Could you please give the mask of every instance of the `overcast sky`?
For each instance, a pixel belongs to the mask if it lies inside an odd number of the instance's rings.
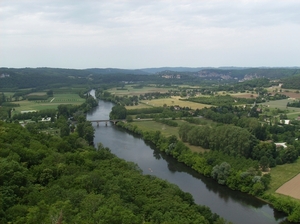
[[[233,66],[253,67],[262,66],[278,67],[285,66],[300,66],[300,0],[160,0],[70,0],[0,0],[0,67],[48,67],[71,68],[105,68],[109,67],[120,68],[142,68],[172,66],[206,67]]]

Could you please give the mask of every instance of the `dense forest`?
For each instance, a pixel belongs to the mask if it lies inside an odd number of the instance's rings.
[[[61,138],[39,132],[30,132],[19,125],[0,122],[0,150],[1,182],[0,186],[1,194],[0,223],[10,222],[15,223],[164,223],[226,223],[216,215],[211,213],[209,208],[201,206],[195,204],[191,195],[183,192],[176,186],[149,175],[143,176],[140,169],[134,164],[120,159],[110,153],[110,149],[99,146],[97,150],[89,145],[87,141],[83,139],[77,131]]]

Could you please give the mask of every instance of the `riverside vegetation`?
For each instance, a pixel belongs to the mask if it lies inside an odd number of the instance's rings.
[[[298,141],[289,140],[289,146],[285,149],[277,149],[274,143],[265,141],[272,136],[282,140],[288,140],[286,135],[291,131],[294,137],[299,127],[297,123],[291,127],[287,126],[281,127],[277,125],[267,126],[263,126],[255,118],[243,117],[243,113],[250,113],[244,108],[219,106],[217,107],[205,108],[196,112],[206,117],[210,117],[223,123],[208,125],[202,119],[190,117],[185,119],[187,122],[181,124],[178,129],[179,140],[175,135],[164,136],[159,130],[142,130],[138,127],[139,121],[137,120],[131,124],[132,119],[127,119],[128,123],[118,122],[119,126],[137,134],[141,135],[144,140],[153,143],[157,148],[204,175],[213,178],[220,184],[225,185],[234,190],[238,190],[261,198],[270,202],[277,210],[282,211],[288,214],[288,220],[295,222],[300,222],[300,202],[294,199],[283,197],[277,197],[273,194],[265,193],[269,188],[271,179],[271,175],[263,172],[279,164],[292,163],[297,160],[299,153],[299,146]],[[174,127],[178,126],[176,119],[182,117],[182,111],[179,116],[177,111],[164,108],[160,109],[161,113],[154,113],[160,110],[152,108],[142,109],[126,110],[124,106],[116,105],[109,116],[123,118],[136,115],[141,118],[141,114],[148,112],[147,118],[153,118],[153,122],[159,122]],[[187,142],[191,145],[200,146],[205,149],[211,149],[201,153],[193,152],[183,142]],[[251,107],[247,109],[253,112],[254,117],[256,114]],[[240,117],[236,114],[230,111],[239,111]],[[169,120],[168,117],[174,118]]]

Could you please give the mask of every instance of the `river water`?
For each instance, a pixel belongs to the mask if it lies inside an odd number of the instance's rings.
[[[226,187],[220,185],[210,178],[207,178],[197,173],[190,168],[161,152],[150,145],[146,144],[140,137],[131,134],[109,123],[107,125],[103,122],[99,123],[99,126],[93,122],[95,130],[95,136],[94,141],[96,146],[100,142],[106,147],[110,148],[111,152],[123,159],[136,163],[142,169],[144,174],[154,175],[177,185],[184,191],[192,194],[196,203],[208,206],[214,212],[228,220],[236,224],[261,224],[286,223],[284,214],[276,211],[267,204],[253,197],[243,193],[231,190]],[[108,119],[113,104],[109,102],[105,102],[100,100],[99,105],[87,114],[87,120]]]

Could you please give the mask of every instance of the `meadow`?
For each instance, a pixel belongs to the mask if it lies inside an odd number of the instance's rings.
[[[110,93],[118,96],[131,95],[139,95],[147,93],[153,93],[158,92],[165,93],[174,88],[162,88],[154,86],[147,86],[140,88],[135,88],[135,86],[133,85],[125,85],[123,89],[120,87],[113,88],[108,90]]]
[[[70,104],[79,105],[81,104],[86,100],[82,98],[76,93],[60,93],[56,94],[55,91],[53,97],[49,97],[48,100],[36,101],[31,101],[25,100],[13,102],[20,105],[20,107],[15,107],[13,112],[12,115],[26,111],[36,111],[48,109],[55,109],[61,104]]]
[[[272,167],[270,172],[272,177],[270,185],[270,189],[266,192],[271,193],[275,193],[277,189],[285,183],[293,178],[300,173],[300,158],[297,158],[299,159],[295,162],[290,164],[277,165],[277,166],[273,168]]]
[[[176,127],[168,126],[168,125],[153,121],[145,121],[141,120],[139,121],[134,121],[133,124],[137,126],[140,130],[145,131],[160,131],[164,136],[168,137],[172,135],[174,135],[179,139],[178,129],[181,124],[185,123],[185,121],[181,120],[174,120],[178,123],[178,127]],[[195,146],[188,144],[190,143],[183,143],[188,147],[189,147],[191,151],[196,152],[203,152],[206,150],[199,146]]]

